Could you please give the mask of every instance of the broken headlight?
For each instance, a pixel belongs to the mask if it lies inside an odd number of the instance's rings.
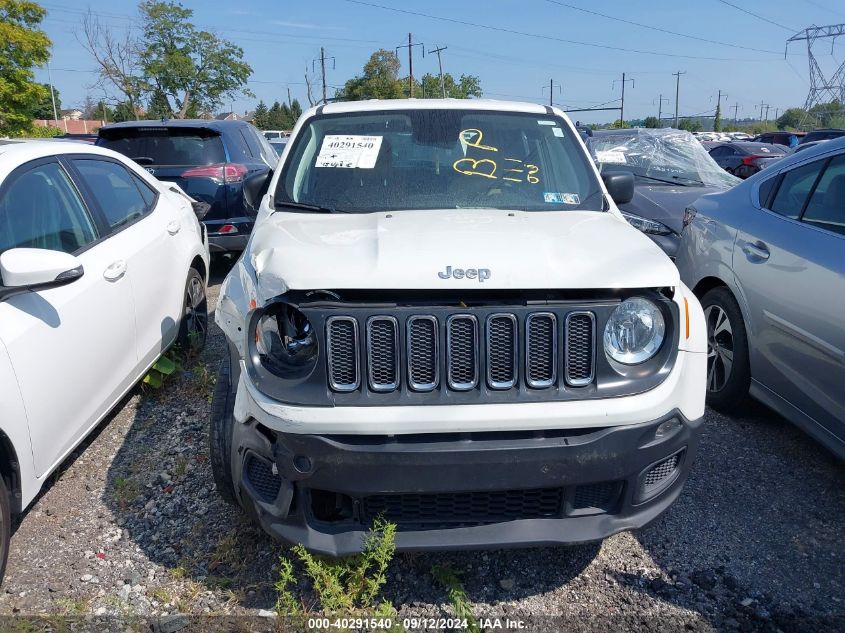
[[[277,304],[259,318],[255,330],[256,351],[260,362],[264,368],[278,377],[293,380],[305,378],[313,371],[318,359],[318,345],[316,332],[307,317],[295,307],[288,304]]]

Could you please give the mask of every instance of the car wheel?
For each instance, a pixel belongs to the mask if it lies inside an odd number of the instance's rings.
[[[231,465],[232,449],[232,436],[234,425],[233,413],[235,396],[234,389],[231,383],[231,374],[230,361],[228,357],[223,363],[218,374],[212,399],[209,430],[209,455],[213,477],[217,491],[225,501],[233,505],[238,506],[232,475]]]
[[[5,573],[10,543],[11,527],[11,520],[10,503],[8,490],[4,479],[0,476],[0,575],[0,583],[2,583]]]
[[[707,292],[702,299],[707,331],[708,350],[707,355],[707,402],[718,410],[732,410],[742,403],[747,396],[750,382],[750,368],[746,330],[739,306],[730,291],[725,287],[717,287]]]
[[[204,347],[207,338],[208,320],[206,289],[203,278],[196,269],[191,268],[187,279],[184,296],[183,310],[177,340],[177,344],[183,352],[189,355],[198,354]]]

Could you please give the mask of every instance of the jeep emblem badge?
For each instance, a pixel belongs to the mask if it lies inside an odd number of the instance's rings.
[[[482,268],[477,269],[473,268],[466,269],[454,268],[447,266],[445,271],[438,272],[438,276],[442,279],[447,279],[451,278],[458,279],[477,279],[480,284],[491,277],[491,273],[490,269]]]

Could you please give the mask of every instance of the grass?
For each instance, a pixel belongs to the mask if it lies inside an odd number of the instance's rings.
[[[176,461],[174,469],[174,476],[181,477],[185,475],[187,471],[187,467],[190,460],[184,456],[180,456]]]
[[[194,389],[208,401],[210,402],[212,398],[216,381],[216,377],[213,372],[209,370],[208,366],[202,363],[196,363],[191,370],[191,375]]]
[[[459,619],[466,619],[468,626],[466,630],[472,633],[478,633],[480,629],[473,613],[471,603],[467,595],[461,580],[458,574],[448,566],[437,565],[432,568],[431,573],[436,582],[447,591],[448,596],[454,610],[455,617]]]
[[[360,555],[334,560],[317,558],[300,545],[293,546],[290,550],[298,564],[310,580],[317,606],[325,613],[349,615],[366,615],[372,617],[386,617],[395,615],[395,608],[385,600],[379,601],[379,594],[386,581],[386,571],[395,553],[395,525],[378,518],[365,540],[363,551]],[[308,611],[294,595],[293,587],[299,584],[296,575],[294,560],[283,555],[280,559],[280,572],[275,587],[278,593],[276,610],[281,616],[301,616]]]
[[[90,602],[90,598],[78,598],[63,597],[55,599],[55,603],[61,615],[68,616],[79,616],[87,614],[89,610]]]

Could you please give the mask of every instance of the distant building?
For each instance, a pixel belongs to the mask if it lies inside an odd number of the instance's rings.
[[[82,119],[83,113],[80,109],[74,108],[69,109],[65,109],[61,110],[60,114],[62,119],[67,121],[68,120],[77,121]]]
[[[218,114],[214,117],[215,120],[222,121],[235,121],[240,120],[243,118],[235,112],[226,112]]]

